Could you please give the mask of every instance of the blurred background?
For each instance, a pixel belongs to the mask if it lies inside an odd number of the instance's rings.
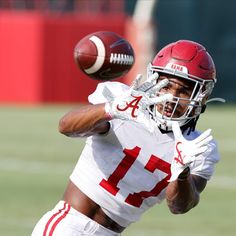
[[[180,39],[194,40],[204,45],[208,50],[214,59],[217,69],[218,82],[214,92],[217,96],[223,97],[229,102],[236,102],[235,84],[236,70],[236,62],[234,58],[236,54],[236,28],[234,24],[235,20],[236,1],[228,0],[227,4],[222,0],[143,0],[139,1],[133,0],[0,0],[0,76],[1,80],[0,93],[0,102],[13,103],[76,102],[87,101],[87,95],[96,87],[96,82],[88,79],[77,69],[73,60],[73,50],[77,42],[86,35],[94,31],[105,30],[115,31],[130,41],[136,51],[136,62],[133,69],[126,78],[122,78],[123,82],[129,83],[137,73],[144,73],[147,64],[161,47],[173,41]]]
[[[186,215],[174,216],[169,213],[165,204],[158,206],[146,213],[143,219],[125,232],[124,236],[136,235],[207,236],[234,235],[236,228],[235,223],[236,169],[236,141],[235,134],[236,128],[234,122],[236,114],[235,104],[236,100],[236,62],[235,58],[236,52],[236,0],[208,0],[0,0],[0,138],[0,235],[9,236],[21,236],[30,235],[34,225],[44,212],[52,208],[61,197],[69,177],[84,144],[84,139],[70,139],[58,134],[57,127],[59,118],[75,105],[87,102],[87,97],[95,88],[98,82],[87,77],[76,67],[73,58],[73,51],[77,42],[87,34],[101,30],[114,31],[128,40],[134,48],[136,58],[135,65],[129,73],[118,81],[130,84],[137,73],[146,73],[146,67],[158,50],[169,43],[181,39],[187,39],[197,41],[205,46],[215,61],[218,80],[212,96],[226,99],[226,104],[209,105],[208,111],[201,116],[198,128],[203,130],[210,127],[218,143],[222,159],[216,170],[216,174],[202,195],[202,201],[198,207]]]

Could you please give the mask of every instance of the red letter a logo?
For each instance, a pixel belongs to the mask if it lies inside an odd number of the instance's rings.
[[[134,114],[135,110],[138,109],[139,109],[138,103],[139,103],[142,98],[142,96],[133,96],[134,98],[132,101],[128,102],[126,102],[126,106],[124,108],[120,108],[118,103],[117,108],[117,110],[121,111],[125,111],[129,108],[131,108],[132,109],[131,116],[134,118],[138,116]]]

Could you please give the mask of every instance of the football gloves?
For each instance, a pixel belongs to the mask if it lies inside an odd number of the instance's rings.
[[[175,139],[175,146],[174,155],[171,166],[171,177],[169,181],[170,182],[175,181],[184,170],[188,167],[189,167],[192,162],[194,162],[197,156],[203,153],[208,149],[207,145],[213,138],[211,135],[211,130],[209,129],[204,132],[199,136],[195,139],[190,141],[187,140],[183,137],[182,132],[177,121],[176,123],[176,121],[172,123],[172,128]]]
[[[172,100],[173,96],[172,94],[165,94],[157,97],[157,92],[162,88],[168,84],[168,79],[163,80],[156,84],[156,81],[158,77],[158,73],[154,73],[153,75],[148,78],[145,82],[141,83],[142,75],[138,74],[130,88],[126,91],[119,97],[115,97],[109,89],[106,86],[103,91],[103,95],[110,101],[105,104],[105,110],[107,114],[110,119],[118,119],[129,120],[137,122],[143,124],[150,132],[154,131],[155,124],[153,122],[147,109],[149,106],[165,102],[169,100]]]

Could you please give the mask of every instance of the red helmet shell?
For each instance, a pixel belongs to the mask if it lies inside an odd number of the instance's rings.
[[[204,80],[212,80],[216,83],[216,71],[214,63],[212,58],[206,50],[201,44],[192,41],[186,40],[179,40],[179,41],[169,44],[159,51],[152,62],[152,67],[159,67],[163,68],[163,73],[176,74],[170,71],[176,71],[183,72],[186,76]],[[165,70],[165,68],[169,68],[171,70]]]

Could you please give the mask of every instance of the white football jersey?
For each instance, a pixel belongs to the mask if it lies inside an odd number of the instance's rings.
[[[125,227],[131,223],[137,221],[144,212],[155,204],[161,202],[165,197],[165,191],[170,175],[170,168],[174,152],[174,141],[173,132],[162,134],[158,128],[152,133],[146,130],[143,125],[132,121],[127,121],[115,119],[110,121],[111,127],[109,132],[105,135],[95,135],[87,138],[86,143],[76,166],[70,177],[72,182],[91,199],[102,207],[106,214],[119,224]],[[209,180],[214,171],[214,165],[219,159],[216,143],[212,140],[207,151],[198,157],[196,161],[191,164],[191,173],[200,176]],[[99,84],[95,92],[89,96],[89,102],[94,104],[107,102],[102,93],[104,86],[108,86],[114,93],[117,96],[121,95],[128,87],[118,82],[107,82]],[[191,140],[200,135],[200,132],[195,131],[188,135],[184,135],[186,139]]]

